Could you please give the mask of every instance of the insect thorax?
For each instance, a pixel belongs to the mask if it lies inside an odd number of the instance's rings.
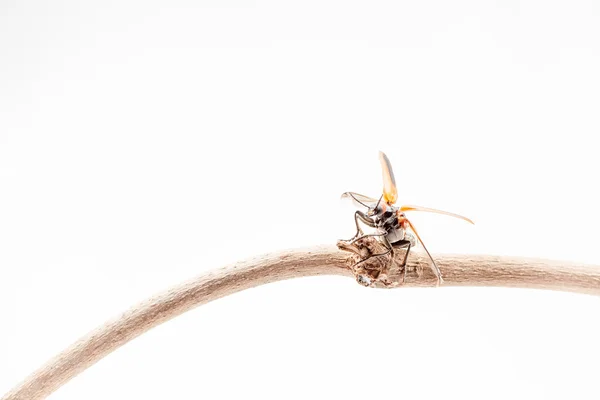
[[[395,207],[388,207],[383,211],[377,210],[373,216],[372,214],[372,218],[376,226],[387,231],[400,228],[397,212],[398,209]]]
[[[398,209],[392,206],[388,206],[383,210],[378,210],[372,217],[373,220],[376,226],[387,233],[386,237],[391,244],[405,239],[405,232],[400,223],[398,217]]]

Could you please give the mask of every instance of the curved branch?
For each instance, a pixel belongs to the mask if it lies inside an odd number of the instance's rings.
[[[264,284],[297,277],[321,275],[353,275],[350,266],[355,258],[330,246],[284,252],[262,256],[216,270],[174,287],[134,307],[85,336],[57,356],[4,396],[3,400],[27,399],[32,400],[45,398],[61,386],[111,352],[150,329],[195,307],[239,291]],[[435,258],[444,276],[444,286],[497,286],[548,289],[600,295],[600,267],[581,266],[569,263],[530,259],[487,256],[443,255]],[[407,267],[409,271],[425,271],[423,276],[417,277],[411,272],[408,280],[400,286],[436,286],[437,279],[425,268],[427,261],[421,254],[412,253]]]

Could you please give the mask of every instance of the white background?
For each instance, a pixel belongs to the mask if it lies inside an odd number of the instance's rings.
[[[484,253],[531,256],[599,264],[598,134],[600,130],[600,6],[596,0],[556,1],[187,1],[179,1],[1,2],[0,22],[0,395],[86,332],[138,302],[181,281],[226,264],[265,252],[328,243],[353,235],[352,208],[340,202],[339,195],[348,189],[376,197],[382,190],[377,150],[384,150],[392,161],[400,187],[400,203],[417,204],[463,213],[476,221],[475,226],[441,216],[413,215],[432,253]],[[526,399],[599,398],[598,373],[600,350],[599,298],[589,296],[528,290],[456,288],[387,291],[367,289],[344,277],[322,277],[283,282],[243,292],[191,311],[127,344],[60,389],[52,399],[399,398]],[[365,343],[377,345],[378,351],[365,352]]]

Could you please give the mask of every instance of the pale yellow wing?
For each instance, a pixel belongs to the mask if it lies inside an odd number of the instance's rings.
[[[397,200],[397,189],[395,179],[390,161],[384,153],[380,151],[379,153],[379,157],[382,169],[383,181],[383,197],[386,203],[390,205],[394,204]]]
[[[453,217],[461,219],[472,224],[474,224],[474,222],[470,219],[466,217],[453,213],[426,207],[406,205],[400,207],[400,212],[411,211],[420,211],[427,212],[436,213]]]

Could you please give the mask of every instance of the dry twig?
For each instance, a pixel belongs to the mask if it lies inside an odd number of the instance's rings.
[[[341,241],[340,247],[356,254],[345,253],[332,247],[324,247],[284,252],[262,256],[216,270],[179,285],[136,306],[88,334],[49,362],[4,396],[2,400],[33,400],[45,398],[78,374],[111,352],[150,329],[197,306],[239,291],[264,284],[297,277],[321,275],[339,275],[352,276],[366,271],[373,276],[373,286],[398,287],[403,271],[394,270],[394,265],[378,259],[372,259],[361,264],[360,271],[351,266],[374,250],[375,241],[352,247]],[[444,286],[493,286],[548,289],[600,295],[600,267],[583,266],[570,263],[508,257],[457,255],[446,255],[435,257],[444,276]],[[407,269],[407,280],[399,286],[435,286],[437,281],[427,267],[427,259],[418,253],[411,253]]]

